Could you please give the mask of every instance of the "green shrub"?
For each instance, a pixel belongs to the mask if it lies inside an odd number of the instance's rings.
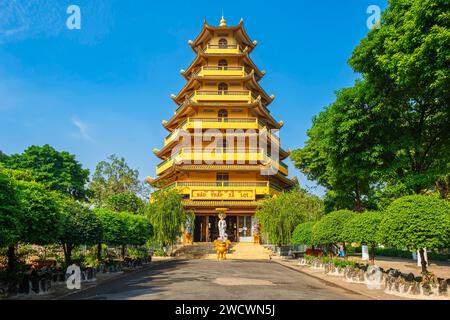
[[[317,222],[307,222],[305,223],[299,224],[295,229],[292,236],[292,244],[295,245],[305,245],[310,246],[315,244],[313,240],[313,228],[316,223]]]
[[[423,248],[436,249],[450,247],[450,202],[433,197],[420,195],[413,195],[400,198],[393,202],[387,209],[381,222],[379,232],[379,237],[382,243],[391,247],[400,249],[407,248],[411,250],[415,250]]]
[[[346,242],[356,242],[370,246],[371,255],[371,259],[374,260],[376,255],[375,251],[378,241],[378,231],[380,223],[382,219],[382,214],[379,212],[364,212],[356,215],[345,223],[343,231],[343,237]]]
[[[347,210],[338,210],[330,213],[326,215],[318,222],[314,226],[312,231],[313,233],[313,242],[322,245],[330,245],[345,241],[345,239],[342,231],[346,223],[355,216],[354,212]]]
[[[404,250],[392,248],[376,248],[375,253],[377,256],[398,258],[411,259],[412,257],[412,252],[408,250]],[[428,256],[429,260],[434,261],[446,261],[450,260],[450,254],[433,252],[428,252]],[[362,250],[360,246],[358,247],[348,247],[348,253],[350,254],[354,253],[355,254],[361,254]]]
[[[166,253],[163,248],[160,248],[154,251],[154,256],[159,257],[167,256],[166,255]]]
[[[382,219],[382,214],[379,212],[368,211],[363,213],[356,214],[349,220],[345,224],[343,232],[343,236],[346,242],[355,242],[363,244],[370,245],[376,244],[378,240],[377,236],[380,223]]]

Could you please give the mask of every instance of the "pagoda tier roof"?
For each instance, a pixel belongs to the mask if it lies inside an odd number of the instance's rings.
[[[178,110],[170,120],[163,123],[163,126],[170,132],[177,128],[182,121],[192,113],[192,107],[196,107],[223,108],[224,104],[223,103],[205,102],[192,102],[191,100],[187,100],[182,108]],[[227,102],[227,106],[231,107],[242,108],[254,108],[257,113],[264,118],[267,119],[272,126],[279,129],[282,125],[278,122],[271,116],[270,111],[266,107],[262,105],[260,97],[251,103],[241,102]]]
[[[230,207],[252,207],[256,208],[257,204],[258,206],[258,201],[220,201],[221,200],[216,201],[200,200],[201,201],[196,200],[187,199],[183,200],[183,205],[191,207],[205,207],[220,208],[225,207],[223,208]]]
[[[167,153],[169,153],[178,142],[178,139],[173,139],[171,142],[165,145],[160,149],[152,149],[155,155],[162,160],[166,160],[168,158]],[[225,137],[240,137],[245,136],[243,137],[257,136],[260,134],[256,132],[252,133],[246,132],[227,132]],[[280,145],[279,140],[271,139],[271,143],[279,146],[279,152],[280,160],[284,160],[290,155],[290,151],[284,150]],[[204,137],[206,136],[215,137],[215,133],[210,133],[206,132],[199,135],[194,132],[189,136],[194,137]]]
[[[227,209],[227,214],[232,215],[245,215],[250,216],[254,215],[255,212],[255,208],[249,207],[231,207]],[[194,212],[196,216],[211,216],[212,212],[216,212],[215,208],[201,207],[195,207],[197,208],[190,207],[190,209]]]
[[[199,83],[203,81],[209,81],[213,80],[222,81],[242,81],[248,85],[247,89],[256,91],[262,98],[265,102],[267,107],[274,100],[274,96],[269,96],[265,90],[261,87],[257,80],[255,76],[254,69],[244,77],[241,76],[227,77],[226,80],[222,77],[219,76],[215,77],[210,76],[206,77],[196,75],[196,76],[191,77],[184,87],[180,91],[173,99],[179,106],[185,101],[186,97],[190,95],[192,91],[196,90],[200,87]]]
[[[252,41],[245,30],[243,20],[242,18],[237,26],[221,26],[217,27],[209,25],[205,19],[202,29],[200,33],[194,41],[190,41],[189,43],[192,49],[196,52],[202,50],[201,46],[207,43],[213,36],[214,32],[233,32],[234,37],[241,45],[248,47],[249,53],[256,47],[257,43],[256,41]]]
[[[215,164],[207,165],[202,165],[188,164],[186,165],[174,165],[171,169],[167,170],[164,174],[154,179],[149,177],[147,181],[153,186],[155,186],[159,183],[161,183],[167,180],[173,182],[173,179],[178,173],[188,171],[194,171],[198,172],[205,171],[260,171],[268,167],[260,164],[248,165],[213,165]],[[274,177],[277,179],[290,186],[293,186],[299,182],[289,178],[279,173],[269,177]]]
[[[249,55],[245,50],[240,53],[218,54],[220,53],[206,53],[200,50],[194,60],[186,70],[182,70],[181,73],[187,81],[192,77],[192,73],[194,69],[205,64],[208,57],[227,57],[225,56],[234,57],[240,57],[243,61],[244,65],[255,72],[255,76],[258,82],[265,75],[265,71],[261,71],[252,60]]]

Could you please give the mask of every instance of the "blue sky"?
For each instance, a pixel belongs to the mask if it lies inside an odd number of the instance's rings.
[[[82,164],[93,171],[97,163],[113,153],[125,157],[130,165],[139,169],[142,178],[155,175],[155,165],[160,161],[152,154],[152,148],[161,146],[167,134],[160,121],[171,118],[175,107],[169,96],[183,87],[185,81],[179,73],[180,69],[186,68],[195,57],[187,43],[189,39],[194,39],[200,31],[205,17],[212,26],[218,24],[223,9],[228,25],[237,24],[241,17],[251,38],[259,42],[252,56],[256,64],[268,72],[261,83],[268,93],[276,95],[276,100],[270,107],[275,119],[284,120],[285,125],[280,134],[284,147],[294,149],[303,146],[312,117],[334,100],[334,92],[341,88],[351,86],[357,77],[346,63],[351,52],[368,31],[366,22],[370,15],[366,11],[371,4],[386,8],[386,0],[246,1],[162,1],[50,0],[44,1],[18,0],[0,0],[0,149],[8,154],[21,152],[30,145],[50,144],[57,149],[74,153]],[[66,26],[67,7],[74,4],[81,8],[81,30],[68,30]],[[290,165],[291,176],[298,176],[302,185],[319,195],[323,194],[322,188],[317,188]]]

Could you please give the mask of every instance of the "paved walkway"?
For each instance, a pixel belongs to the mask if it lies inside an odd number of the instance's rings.
[[[132,300],[163,299],[169,299],[232,300],[258,299],[265,300],[275,300],[286,299],[299,300],[306,299],[310,300],[367,299],[367,297],[333,284],[290,269],[272,261],[250,261],[238,260],[216,261],[205,259],[184,260],[176,259],[157,266],[153,268],[130,274],[75,294],[66,297],[65,299],[128,299]]]

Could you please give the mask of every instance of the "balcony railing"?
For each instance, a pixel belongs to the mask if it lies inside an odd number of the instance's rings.
[[[204,50],[205,53],[241,53],[241,49],[239,45],[235,44],[226,44],[228,45],[222,44],[208,44]]]
[[[252,96],[251,91],[247,90],[196,90],[192,98],[195,102],[204,101],[237,101],[246,102],[250,103],[252,100]]]
[[[222,44],[209,44],[208,43],[207,48],[216,49],[235,49],[239,47],[237,44],[226,44],[228,45]]]
[[[196,92],[195,90],[195,95],[209,95],[228,96],[250,96],[251,94],[252,93],[248,90],[197,90]]]
[[[252,95],[251,91],[247,90],[196,90],[180,105],[176,108],[175,113],[179,113],[189,102],[194,101],[192,102],[207,101],[229,101],[246,102],[250,103],[255,99]]]
[[[216,148],[209,150],[205,150],[205,148],[182,148],[173,155],[159,164],[156,169],[156,174],[159,175],[174,165],[176,161],[198,164],[202,164],[205,162],[213,161],[211,164],[228,164],[235,163],[239,164],[239,161],[259,163],[263,161],[274,161],[278,165],[278,169],[285,175],[289,174],[287,165],[278,159],[274,159],[261,148],[245,148],[241,149],[239,148],[235,149],[229,148]]]
[[[243,182],[221,181],[188,181],[182,181],[174,183],[178,186],[192,186],[213,187],[265,187],[270,185],[270,183],[265,181],[259,182]]]
[[[159,164],[157,165],[157,169],[159,169],[163,167],[163,166],[171,161],[172,161],[178,156],[182,153],[182,150],[179,151]]]
[[[228,71],[243,71],[244,69],[244,67],[240,67],[222,66],[204,66],[200,69],[202,70],[206,70],[210,71],[211,70]]]
[[[194,72],[193,73],[194,77],[195,75],[204,76],[216,76],[231,77],[229,76],[244,77],[245,75],[245,71],[244,67],[240,67],[218,66],[202,66],[201,68]]]

